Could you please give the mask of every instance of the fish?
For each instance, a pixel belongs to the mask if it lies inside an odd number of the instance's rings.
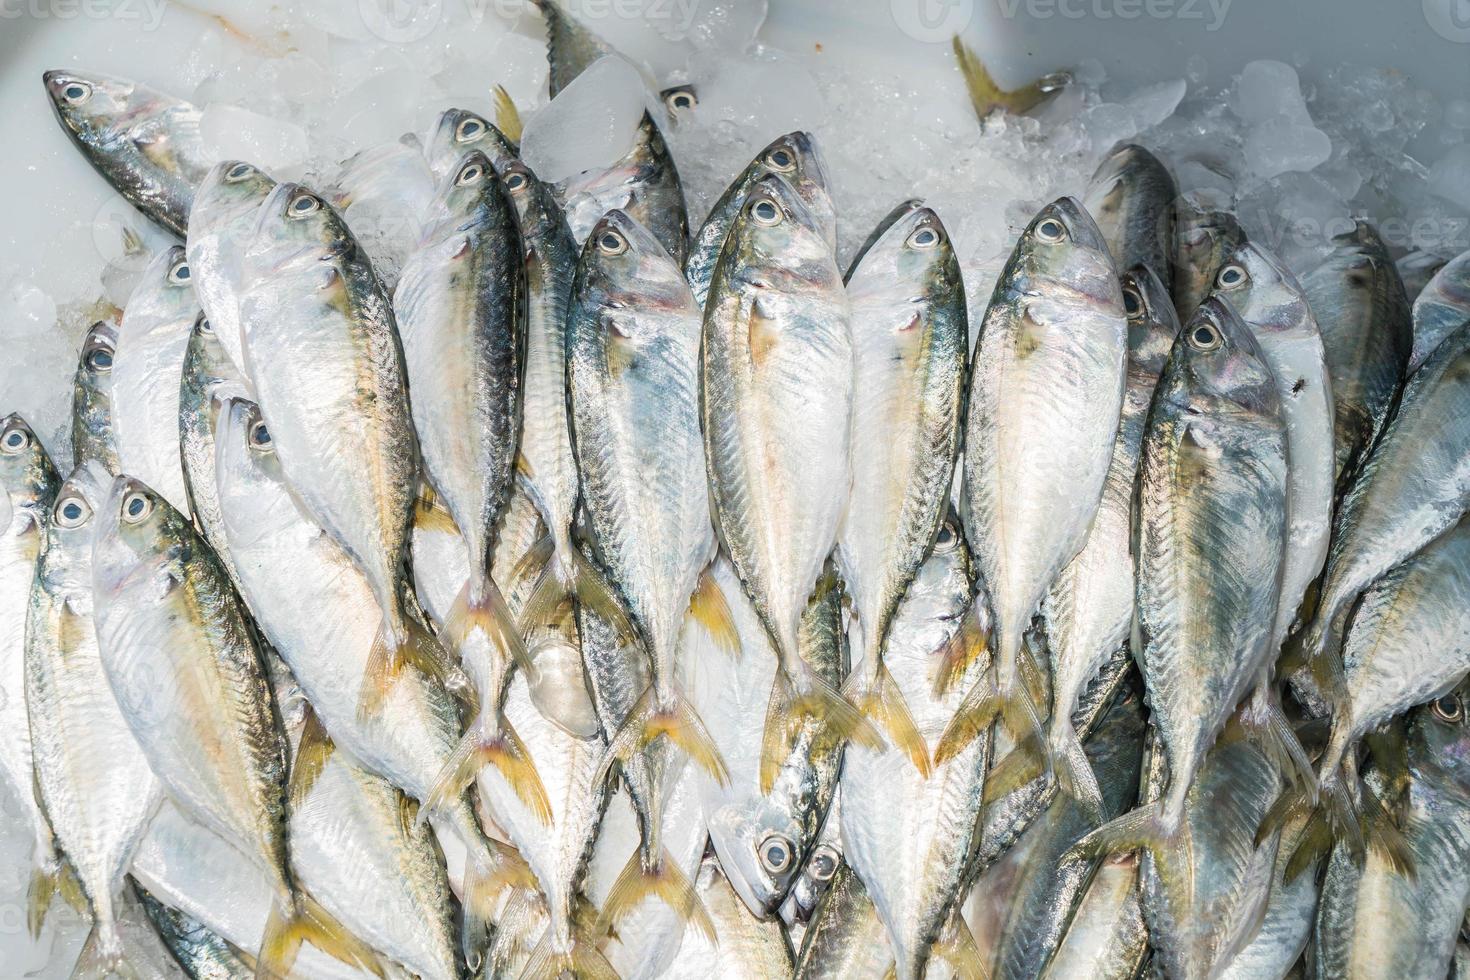
[[[1050,72],[1024,86],[1011,90],[1003,89],[992,77],[981,59],[955,34],[952,39],[952,51],[965,82],[969,97],[977,117],[982,123],[999,109],[1014,114],[1025,114],[1037,108],[1071,85],[1073,81],[1072,75],[1065,71]]]
[[[246,600],[255,612],[259,628],[292,671],[329,738],[359,765],[383,777],[422,804],[418,817],[433,826],[446,849],[456,842],[467,858],[453,865],[465,871],[457,884],[471,913],[489,920],[500,889],[490,887],[495,879],[525,887],[530,874],[514,855],[487,838],[462,781],[450,791],[443,774],[460,768],[455,754],[461,743],[460,705],[442,683],[416,670],[399,673],[383,696],[379,713],[365,719],[357,710],[376,631],[375,601],[367,580],[335,540],[309,518],[293,494],[272,447],[273,440],[255,404],[234,397],[221,406],[215,472],[225,530]],[[492,757],[515,773],[527,765],[513,743]]]
[[[125,875],[160,797],[159,783],[133,735],[104,669],[95,623],[97,612],[92,585],[93,541],[111,477],[96,460],[81,463],[60,486],[43,526],[44,540],[28,595],[25,635],[25,693],[37,800],[50,821],[57,845],[77,879],[93,918],[91,951],[87,959],[106,969],[125,970],[132,955],[118,930],[119,903]],[[44,886],[32,894],[31,922],[38,926],[50,894]]]
[[[810,852],[779,911],[793,945],[799,948],[806,928],[817,906],[829,889],[839,866],[844,862],[840,823],[840,794],[834,793],[816,840],[816,845]]]
[[[410,388],[417,392],[411,407],[425,474],[461,535],[466,548],[468,572],[440,633],[460,661],[473,633],[480,633],[502,656],[528,663],[517,623],[489,572],[498,527],[515,479],[523,400],[522,379],[526,321],[526,279],[515,213],[501,180],[482,153],[470,150],[441,186],[422,239],[407,261],[393,298]],[[480,734],[493,743],[502,739],[496,726]]]
[[[615,52],[609,44],[571,15],[558,0],[532,0],[545,22],[547,33],[547,59],[549,67],[549,95],[553,99],[583,71],[599,58]]]
[[[1182,322],[1186,322],[1212,290],[1220,268],[1247,239],[1235,214],[1200,194],[1187,194],[1175,200],[1172,293],[1177,314]]]
[[[1397,260],[1395,264],[1405,288],[1406,296],[1412,301],[1418,297],[1428,283],[1449,261],[1447,257],[1433,251],[1412,249]]]
[[[852,490],[837,539],[837,562],[854,608],[861,648],[853,658],[866,668],[850,685],[854,703],[885,732],[891,744],[907,754],[921,773],[929,772],[929,758],[910,713],[882,660],[894,615],[943,525],[959,452],[968,344],[968,318],[960,266],[947,231],[934,210],[908,200],[889,213],[854,260],[846,278],[853,343],[855,392],[851,433]]]
[[[1317,616],[1304,640],[1305,651],[1328,676],[1336,676],[1335,657],[1354,602],[1365,588],[1455,524],[1470,506],[1470,477],[1467,473],[1470,429],[1458,423],[1463,417],[1462,402],[1470,393],[1470,328],[1469,323],[1449,336],[1403,387],[1392,414],[1341,501],[1321,583]]]
[[[160,494],[130,476],[118,476],[96,510],[91,577],[100,658],[124,719],[165,792],[183,811],[240,848],[269,875],[277,900],[257,957],[261,968],[285,974],[304,940],[350,963],[372,964],[374,955],[295,882],[287,836],[287,745],[260,646],[223,568],[185,518]]]
[[[1022,646],[1022,638],[1056,578],[1083,547],[1102,498],[1124,397],[1128,328],[1121,283],[1100,230],[1075,199],[1064,197],[1045,206],[1023,231],[998,280],[983,321],[972,365],[964,429],[963,489],[965,533],[986,586],[994,623],[993,682],[987,677],[970,689],[936,750],[935,761],[949,757],[998,716],[1018,743],[1034,734],[1036,747],[1046,744],[1034,682],[1043,670]],[[1068,500],[1057,501],[1056,488],[1068,487]]]
[[[716,941],[711,943],[697,932],[686,938],[668,971],[668,976],[718,978],[722,980],[790,980],[794,967],[792,950],[779,922],[752,919],[746,907],[725,878],[719,861],[708,854],[700,867],[695,887],[715,924]]]
[[[1143,920],[1139,892],[1139,874],[1140,856],[1135,852],[1124,852],[1107,858],[1098,863],[1066,924],[1066,929],[1038,975],[1045,980],[1065,980],[1076,977],[1090,977],[1099,980],[1130,980],[1139,974],[1149,950],[1147,928]]]
[[[311,514],[352,557],[372,585],[380,611],[380,636],[367,670],[374,683],[364,687],[364,710],[370,710],[385,686],[407,663],[442,678],[450,672],[433,642],[406,612],[403,601],[404,559],[417,489],[419,458],[407,390],[407,372],[391,304],[366,255],[338,213],[318,195],[295,183],[277,184],[261,207],[244,260],[240,311],[246,368],[286,477]]]
[[[1133,616],[1132,507],[1140,452],[1149,408],[1155,388],[1180,327],[1164,285],[1148,266],[1138,265],[1124,273],[1121,280],[1129,334],[1125,394],[1102,497],[1082,550],[1061,570],[1040,608],[1052,681],[1052,697],[1046,752],[1061,788],[1083,804],[1098,821],[1104,820],[1102,795],[1070,722],[1082,693],[1111,654],[1127,642]],[[991,783],[998,792],[1002,783]]]
[[[844,863],[837,867],[827,892],[815,909],[799,950],[794,975],[801,980],[881,980],[893,970],[895,964],[884,923],[858,875]]]
[[[216,449],[220,408],[228,397],[245,397],[244,382],[220,341],[214,323],[201,311],[191,326],[183,360],[177,408],[178,440],[184,486],[193,523],[220,561],[237,590],[244,593],[227,541],[216,476]]]
[[[108,320],[97,320],[89,329],[83,342],[73,388],[71,439],[73,459],[77,465],[90,461],[99,462],[108,472],[119,472],[113,401],[114,379],[113,372],[117,341],[117,324]]]
[[[180,450],[180,380],[190,333],[200,309],[192,287],[192,273],[182,246],[175,245],[154,255],[129,299],[119,329],[113,369],[113,413],[120,469],[157,488],[176,509],[188,517],[190,512]]]
[[[249,956],[187,913],[164,904],[154,897],[141,885],[134,882],[133,887],[149,919],[172,957],[191,980],[253,980],[255,974],[254,965]]]
[[[1401,383],[1406,376],[1413,343],[1411,309],[1399,275],[1377,230],[1360,220],[1354,230],[1334,237],[1329,257],[1302,277],[1301,284],[1320,328],[1331,382],[1334,406],[1334,440],[1340,494],[1382,428]]]
[[[1470,697],[1470,684],[1462,681],[1450,692],[1413,710],[1402,723],[1402,760],[1378,760],[1365,776],[1396,814],[1415,868],[1411,874],[1385,853],[1370,851],[1361,865],[1346,841],[1338,843],[1327,862],[1308,959],[1310,977],[1375,977],[1436,978],[1448,974],[1470,894],[1466,842],[1470,840],[1470,774],[1465,765],[1470,744],[1465,719],[1465,700]]]
[[[91,166],[126,200],[163,229],[182,239],[186,232],[195,189],[211,166],[200,132],[201,110],[192,104],[133,81],[98,73],[58,69],[43,72],[43,83],[56,116],[64,131]]]
[[[684,264],[684,271],[696,301],[702,309],[706,307],[710,288],[726,237],[741,211],[752,188],[770,174],[780,175],[803,202],[816,227],[832,249],[836,249],[836,216],[829,192],[829,177],[814,137],[805,131],[793,131],[777,138],[765,147],[730,184],[713,206],[691,242]]]
[[[0,528],[0,734],[0,773],[20,811],[20,821],[31,836],[31,873],[29,923],[32,936],[38,933],[53,894],[65,884],[73,904],[83,905],[70,877],[65,875],[56,852],[51,827],[38,799],[26,697],[27,618],[33,585],[60,481],[50,458],[36,434],[19,414],[12,413],[0,420]]]
[[[1413,344],[1407,368],[1408,373],[1416,371],[1448,335],[1470,320],[1470,250],[1454,258],[1437,271],[1414,298],[1411,309]]]
[[[822,743],[820,725],[807,718],[779,767],[769,793],[760,790],[765,706],[779,665],[765,629],[742,590],[729,562],[719,557],[711,575],[727,598],[740,645],[739,657],[724,656],[713,641],[692,649],[685,668],[691,673],[690,695],[730,770],[728,783],[703,778],[699,791],[704,820],[727,881],[754,917],[769,920],[797,888],[810,862],[816,858],[824,820],[837,832],[830,808],[835,795],[843,757],[841,747]],[[799,655],[832,686],[839,686],[846,671],[847,651],[843,633],[843,594],[835,574],[828,574],[802,614]]]
[[[1307,830],[1307,821],[1302,819],[1284,826],[1274,843],[1275,861],[1265,908],[1254,936],[1218,975],[1225,980],[1263,980],[1284,977],[1299,959],[1310,940],[1318,902],[1318,861],[1308,862],[1299,873],[1292,863]]]
[[[933,949],[962,899],[981,832],[982,791],[992,752],[991,738],[982,734],[925,776],[899,754],[848,750],[840,777],[843,802],[840,815],[845,860],[861,878],[886,927],[899,980],[923,977]],[[956,520],[945,525],[898,610],[885,656],[895,684],[911,707],[918,736],[926,743],[941,737],[965,688],[938,694],[932,682],[947,643],[959,636],[974,596],[971,558]],[[972,683],[989,669],[988,657],[974,658],[959,679]]]
[[[1179,189],[1168,168],[1157,156],[1138,144],[1122,142],[1112,148],[1096,168],[1081,199],[1084,209],[1092,216],[1104,238],[1117,268],[1122,271],[1144,266],[1168,289],[1173,279],[1174,211]]]
[[[722,248],[705,305],[700,381],[702,421],[712,510],[720,540],[777,652],[780,665],[767,711],[760,785],[768,793],[793,732],[803,717],[818,718],[832,741],[853,736],[875,748],[882,743],[859,712],[799,657],[798,640],[801,618],[835,544],[852,481],[850,453],[854,361],[846,293],[822,225],[783,177],[772,173],[752,183]]]
[[[645,109],[629,150],[609,167],[580,174],[553,185],[553,190],[564,209],[574,237],[579,242],[585,242],[601,216],[612,210],[620,210],[649,230],[678,263],[683,263],[688,247],[689,225],[682,185],[675,162],[652,114]]]
[[[477,149],[486,156],[498,173],[506,166],[519,161],[518,147],[497,126],[471,110],[451,108],[443,111],[438,118],[424,151],[435,181],[442,182],[465,154]]]
[[[1282,558],[1286,540],[1287,449],[1286,430],[1274,377],[1249,327],[1219,299],[1208,298],[1182,330],[1157,388],[1144,438],[1137,495],[1138,529],[1135,537],[1136,613],[1131,648],[1141,667],[1152,715],[1168,765],[1168,783],[1160,798],[1103,825],[1078,845],[1094,855],[1145,846],[1162,851],[1188,838],[1186,805],[1191,787],[1207,753],[1270,657]]]
[[[717,546],[711,519],[699,410],[701,316],[679,267],[652,234],[624,212],[613,210],[594,227],[578,265],[567,326],[567,381],[574,453],[578,466],[584,520],[592,554],[650,663],[649,685],[607,744],[608,761],[628,759],[661,736],[722,783],[729,781],[725,762],[678,680],[685,612],[692,606],[710,610],[706,617],[730,649],[738,642],[722,592],[703,582]],[[626,886],[615,890],[601,911],[614,924],[625,906],[668,885],[660,851],[633,853]]]
[[[237,373],[244,375],[245,365],[240,316],[241,295],[244,287],[244,253],[250,242],[260,207],[277,184],[269,174],[243,160],[224,160],[213,166],[197,188],[190,213],[186,251],[195,295]]]

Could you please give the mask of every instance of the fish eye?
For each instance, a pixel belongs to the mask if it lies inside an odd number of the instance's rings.
[[[1449,694],[1436,699],[1432,704],[1432,710],[1435,716],[1444,722],[1453,724],[1461,721],[1464,716],[1464,710],[1460,699],[1457,695]]]
[[[311,214],[321,208],[322,202],[314,195],[305,191],[300,191],[291,201],[288,206],[288,215],[294,217],[303,217]]]
[[[669,109],[676,112],[689,110],[695,108],[698,104],[697,99],[692,91],[685,89],[678,89],[671,92],[666,96],[665,103]]]
[[[939,244],[941,237],[936,229],[926,226],[916,229],[909,237],[906,243],[915,248],[924,249],[931,248]]]
[[[461,169],[455,180],[456,185],[461,186],[468,186],[473,185],[479,182],[483,176],[484,172],[484,168],[478,163],[470,163]]]
[[[1067,236],[1066,227],[1061,221],[1055,218],[1046,218],[1037,224],[1035,231],[1038,239],[1049,244],[1056,244],[1065,240]]]
[[[756,223],[766,226],[773,226],[779,224],[782,219],[782,212],[775,202],[764,197],[752,202],[748,209],[748,213]]]
[[[255,422],[250,428],[248,434],[248,441],[251,447],[260,450],[266,450],[272,448],[273,443],[272,436],[265,422],[261,420]]]
[[[950,521],[946,520],[941,526],[937,535],[935,545],[936,550],[940,552],[946,552],[953,549],[959,538],[957,531]]]
[[[1223,267],[1219,272],[1216,278],[1216,285],[1222,289],[1233,289],[1246,283],[1249,277],[1244,267],[1234,262]]]
[[[148,517],[154,507],[153,501],[149,495],[141,491],[134,490],[128,493],[124,498],[122,504],[122,516],[125,521],[131,524],[138,524]]]
[[[781,172],[789,172],[795,169],[796,161],[795,154],[784,145],[773,149],[766,155],[765,161],[770,168]]]
[[[1188,334],[1188,341],[1191,347],[1202,352],[1208,352],[1217,349],[1221,346],[1222,340],[1220,333],[1211,323],[1201,323],[1190,330]]]
[[[838,865],[838,861],[836,855],[829,847],[823,846],[816,851],[811,860],[811,877],[818,882],[828,882],[835,875]]]
[[[1144,314],[1145,306],[1141,294],[1133,286],[1125,286],[1122,291],[1126,316],[1130,319],[1138,319]]]
[[[788,839],[778,834],[771,834],[762,840],[758,847],[758,857],[763,868],[770,874],[779,874],[789,870],[794,860],[793,846]]]
[[[93,90],[89,84],[79,81],[71,81],[64,86],[61,93],[66,102],[73,105],[79,105],[85,102],[91,97]]]
[[[249,163],[237,163],[226,171],[224,178],[227,182],[237,182],[244,179],[254,172],[254,168]]]
[[[170,268],[167,278],[172,283],[180,285],[188,283],[191,277],[191,271],[186,259],[181,259]]]
[[[525,174],[513,171],[504,178],[505,187],[511,191],[519,191],[527,185],[528,179]]]
[[[90,506],[78,495],[66,495],[59,500],[54,511],[54,518],[58,525],[65,528],[74,528],[86,522],[91,516],[92,512]]]
[[[458,142],[469,142],[475,140],[486,131],[486,124],[480,119],[472,115],[463,119],[456,128],[455,137]]]
[[[86,364],[90,370],[106,373],[112,369],[114,360],[113,353],[110,349],[99,346],[86,355]]]
[[[198,321],[197,325],[200,333],[207,335],[213,335],[214,331],[212,324],[208,318],[201,316]]]
[[[622,234],[612,229],[607,229],[600,234],[597,239],[597,247],[600,252],[606,255],[613,256],[620,255],[628,250],[628,242]]]
[[[31,443],[31,435],[22,428],[14,428],[4,434],[0,439],[0,452],[9,455],[16,455],[28,448]]]

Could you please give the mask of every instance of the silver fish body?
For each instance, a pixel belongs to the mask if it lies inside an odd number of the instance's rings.
[[[1407,370],[1412,373],[1425,361],[1448,335],[1470,320],[1470,252],[1465,252],[1444,265],[1414,297],[1411,312],[1413,328],[1413,346]]]
[[[109,472],[116,474],[119,470],[114,420],[113,390],[114,386],[113,369],[117,344],[117,325],[109,320],[99,320],[90,327],[84,340],[74,381],[71,435],[73,459],[77,465],[90,461],[97,461]]]
[[[164,945],[179,966],[191,980],[251,980],[254,976],[254,969],[246,954],[187,913],[161,903],[141,886],[134,883],[138,898]]]
[[[244,286],[243,261],[256,223],[257,212],[277,183],[272,177],[245,161],[225,160],[212,167],[197,190],[190,215],[186,248],[195,294],[222,347],[239,374],[245,369],[239,307]]]
[[[1066,929],[1040,975],[1044,980],[1067,980],[1074,977],[1091,977],[1100,980],[1129,980],[1137,975],[1149,950],[1147,928],[1143,920],[1139,892],[1139,854],[1130,852],[1106,858],[1095,870],[1066,925]]]
[[[791,980],[794,968],[792,950],[779,922],[754,919],[724,877],[720,863],[712,856],[707,856],[701,865],[696,882],[696,888],[714,923],[717,942],[711,943],[696,931],[686,937],[669,969],[669,976],[707,977],[713,980]]]
[[[844,863],[836,871],[826,895],[816,908],[803,940],[796,963],[795,976],[807,980],[882,980],[894,967],[894,960],[883,921],[858,875]]]
[[[1162,161],[1143,146],[1121,142],[1099,163],[1081,199],[1084,207],[1097,223],[1119,270],[1128,270],[1140,265],[1148,269],[1167,289],[1173,280],[1174,210],[1178,192],[1174,178]]]
[[[1228,258],[1247,238],[1234,213],[1213,207],[1210,202],[1186,195],[1176,201],[1174,232],[1172,293],[1176,310],[1182,322],[1187,321],[1212,290],[1217,273]]]
[[[191,327],[185,351],[178,400],[178,440],[184,483],[194,523],[243,596],[240,580],[227,542],[216,474],[216,450],[221,408],[228,397],[245,397],[244,383],[219,338],[213,321],[201,314]]]
[[[44,72],[43,81],[54,110],[65,132],[90,163],[121,195],[161,227],[182,238],[186,232],[194,191],[209,167],[199,129],[201,113],[196,106],[135,82],[102,74],[65,69]]]

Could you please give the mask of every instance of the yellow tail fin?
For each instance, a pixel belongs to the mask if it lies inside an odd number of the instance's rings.
[[[522,122],[518,109],[503,85],[497,84],[494,90],[494,97],[496,126],[509,141],[518,145],[521,139],[523,129]]]
[[[883,738],[867,721],[860,710],[849,702],[834,688],[808,668],[803,668],[806,692],[798,692],[783,669],[777,670],[768,707],[764,731],[760,769],[761,793],[769,793],[782,764],[789,755],[802,719],[813,718],[822,730],[817,740],[832,751],[848,740],[876,751],[886,746]]]
[[[334,744],[325,730],[315,710],[308,706],[305,710],[305,722],[291,766],[288,789],[288,800],[292,809],[298,808],[305,802],[334,749]]]
[[[579,980],[619,980],[619,975],[598,948],[596,939],[586,923],[574,923],[571,931],[569,948],[561,951],[554,950],[555,935],[553,926],[548,926],[532,949],[528,960],[520,974],[521,980],[556,980],[566,974]]]
[[[342,962],[368,971],[381,978],[384,972],[376,954],[364,943],[355,937],[325,909],[304,893],[296,893],[297,908],[289,913],[282,907],[280,898],[274,903],[266,925],[259,953],[256,958],[256,980],[275,980],[289,975],[302,944],[308,942]]]
[[[661,851],[656,867],[645,867],[640,851],[635,850],[610,890],[603,905],[599,931],[605,931],[612,928],[647,897],[656,897],[676,912],[682,922],[691,923],[701,931],[711,944],[717,943],[715,928],[709,914],[692,883],[666,851]]]
[[[728,769],[719,750],[702,721],[684,697],[676,692],[670,706],[658,708],[655,690],[650,686],[645,691],[609,744],[595,782],[600,785],[614,762],[625,762],[661,736],[665,736],[722,786],[729,786]]]
[[[940,765],[956,755],[998,719],[1018,746],[1032,737],[1039,746],[1045,738],[1040,714],[1027,689],[1018,683],[1006,691],[997,691],[990,677],[980,679],[966,695],[944,732],[934,753],[935,764]]]
[[[359,696],[358,713],[360,718],[371,718],[381,710],[384,700],[405,667],[412,666],[427,676],[439,681],[452,691],[463,696],[472,697],[473,688],[459,665],[451,663],[438,640],[415,617],[403,617],[405,635],[401,642],[396,640],[386,623],[382,624],[374,638]]]
[[[69,863],[63,859],[56,857],[51,868],[38,867],[33,870],[29,883],[27,901],[27,922],[29,933],[33,939],[38,938],[54,896],[59,893],[67,904],[80,914],[87,912],[87,901],[78,880]]]
[[[1011,750],[993,766],[986,776],[981,802],[990,804],[1007,796],[1045,774],[1047,764],[1038,740],[1032,736],[1015,744]]]
[[[428,812],[440,809],[460,796],[485,765],[495,765],[520,800],[541,823],[549,825],[552,819],[550,803],[538,771],[525,745],[507,718],[500,714],[495,720],[495,730],[490,730],[488,723],[478,720],[461,739],[436,778],[418,819],[422,821]]]
[[[959,628],[942,647],[935,673],[933,691],[936,696],[943,696],[960,680],[972,664],[987,651],[987,631],[977,608],[973,604],[963,617]]]
[[[487,574],[479,582],[481,595],[479,601],[471,600],[472,582],[467,581],[458,594],[445,619],[443,633],[447,642],[460,651],[474,631],[484,633],[502,654],[523,670],[529,672],[531,667],[530,657],[514,616],[497,584]]]
[[[723,651],[738,660],[742,654],[742,647],[738,631],[724,592],[707,569],[701,577],[698,588],[691,598],[690,611],[694,617]]]
[[[892,744],[905,754],[926,779],[932,773],[927,743],[918,730],[902,693],[885,664],[880,659],[871,686],[859,692],[856,683],[850,684],[847,694],[852,695],[852,703],[866,717],[873,720],[887,735]]]

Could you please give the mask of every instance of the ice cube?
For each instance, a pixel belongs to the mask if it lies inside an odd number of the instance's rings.
[[[544,181],[558,181],[588,170],[606,168],[628,151],[644,109],[647,92],[642,76],[630,62],[618,55],[607,55],[592,64],[546,106],[534,113],[526,123],[521,147],[522,159]]]
[[[238,159],[247,160],[272,173],[288,172],[304,163],[310,151],[305,130],[293,123],[265,116],[234,105],[211,103],[203,109],[200,120],[200,135],[206,154],[215,159]]]
[[[1237,80],[1230,101],[1231,108],[1243,120],[1249,123],[1261,123],[1283,117],[1294,122],[1310,124],[1310,117],[1301,91],[1297,72],[1290,66],[1279,61],[1259,60],[1246,65]]]
[[[1430,168],[1427,185],[1430,192],[1470,211],[1470,145],[1459,145],[1451,148]]]
[[[1176,110],[1187,92],[1188,84],[1183,78],[1145,87],[1128,98],[1125,104],[1133,115],[1139,132],[1150,129],[1168,119]]]
[[[753,42],[767,15],[767,0],[706,0],[690,5],[676,4],[656,5],[644,13],[662,35],[671,40],[688,40],[697,48],[730,54],[742,52]],[[654,17],[654,12],[663,8],[668,11],[665,15]]]
[[[1283,115],[1256,126],[1247,138],[1244,148],[1247,167],[1256,177],[1267,179],[1292,171],[1308,171],[1327,160],[1331,154],[1332,144],[1328,135],[1312,125],[1296,122]]]

